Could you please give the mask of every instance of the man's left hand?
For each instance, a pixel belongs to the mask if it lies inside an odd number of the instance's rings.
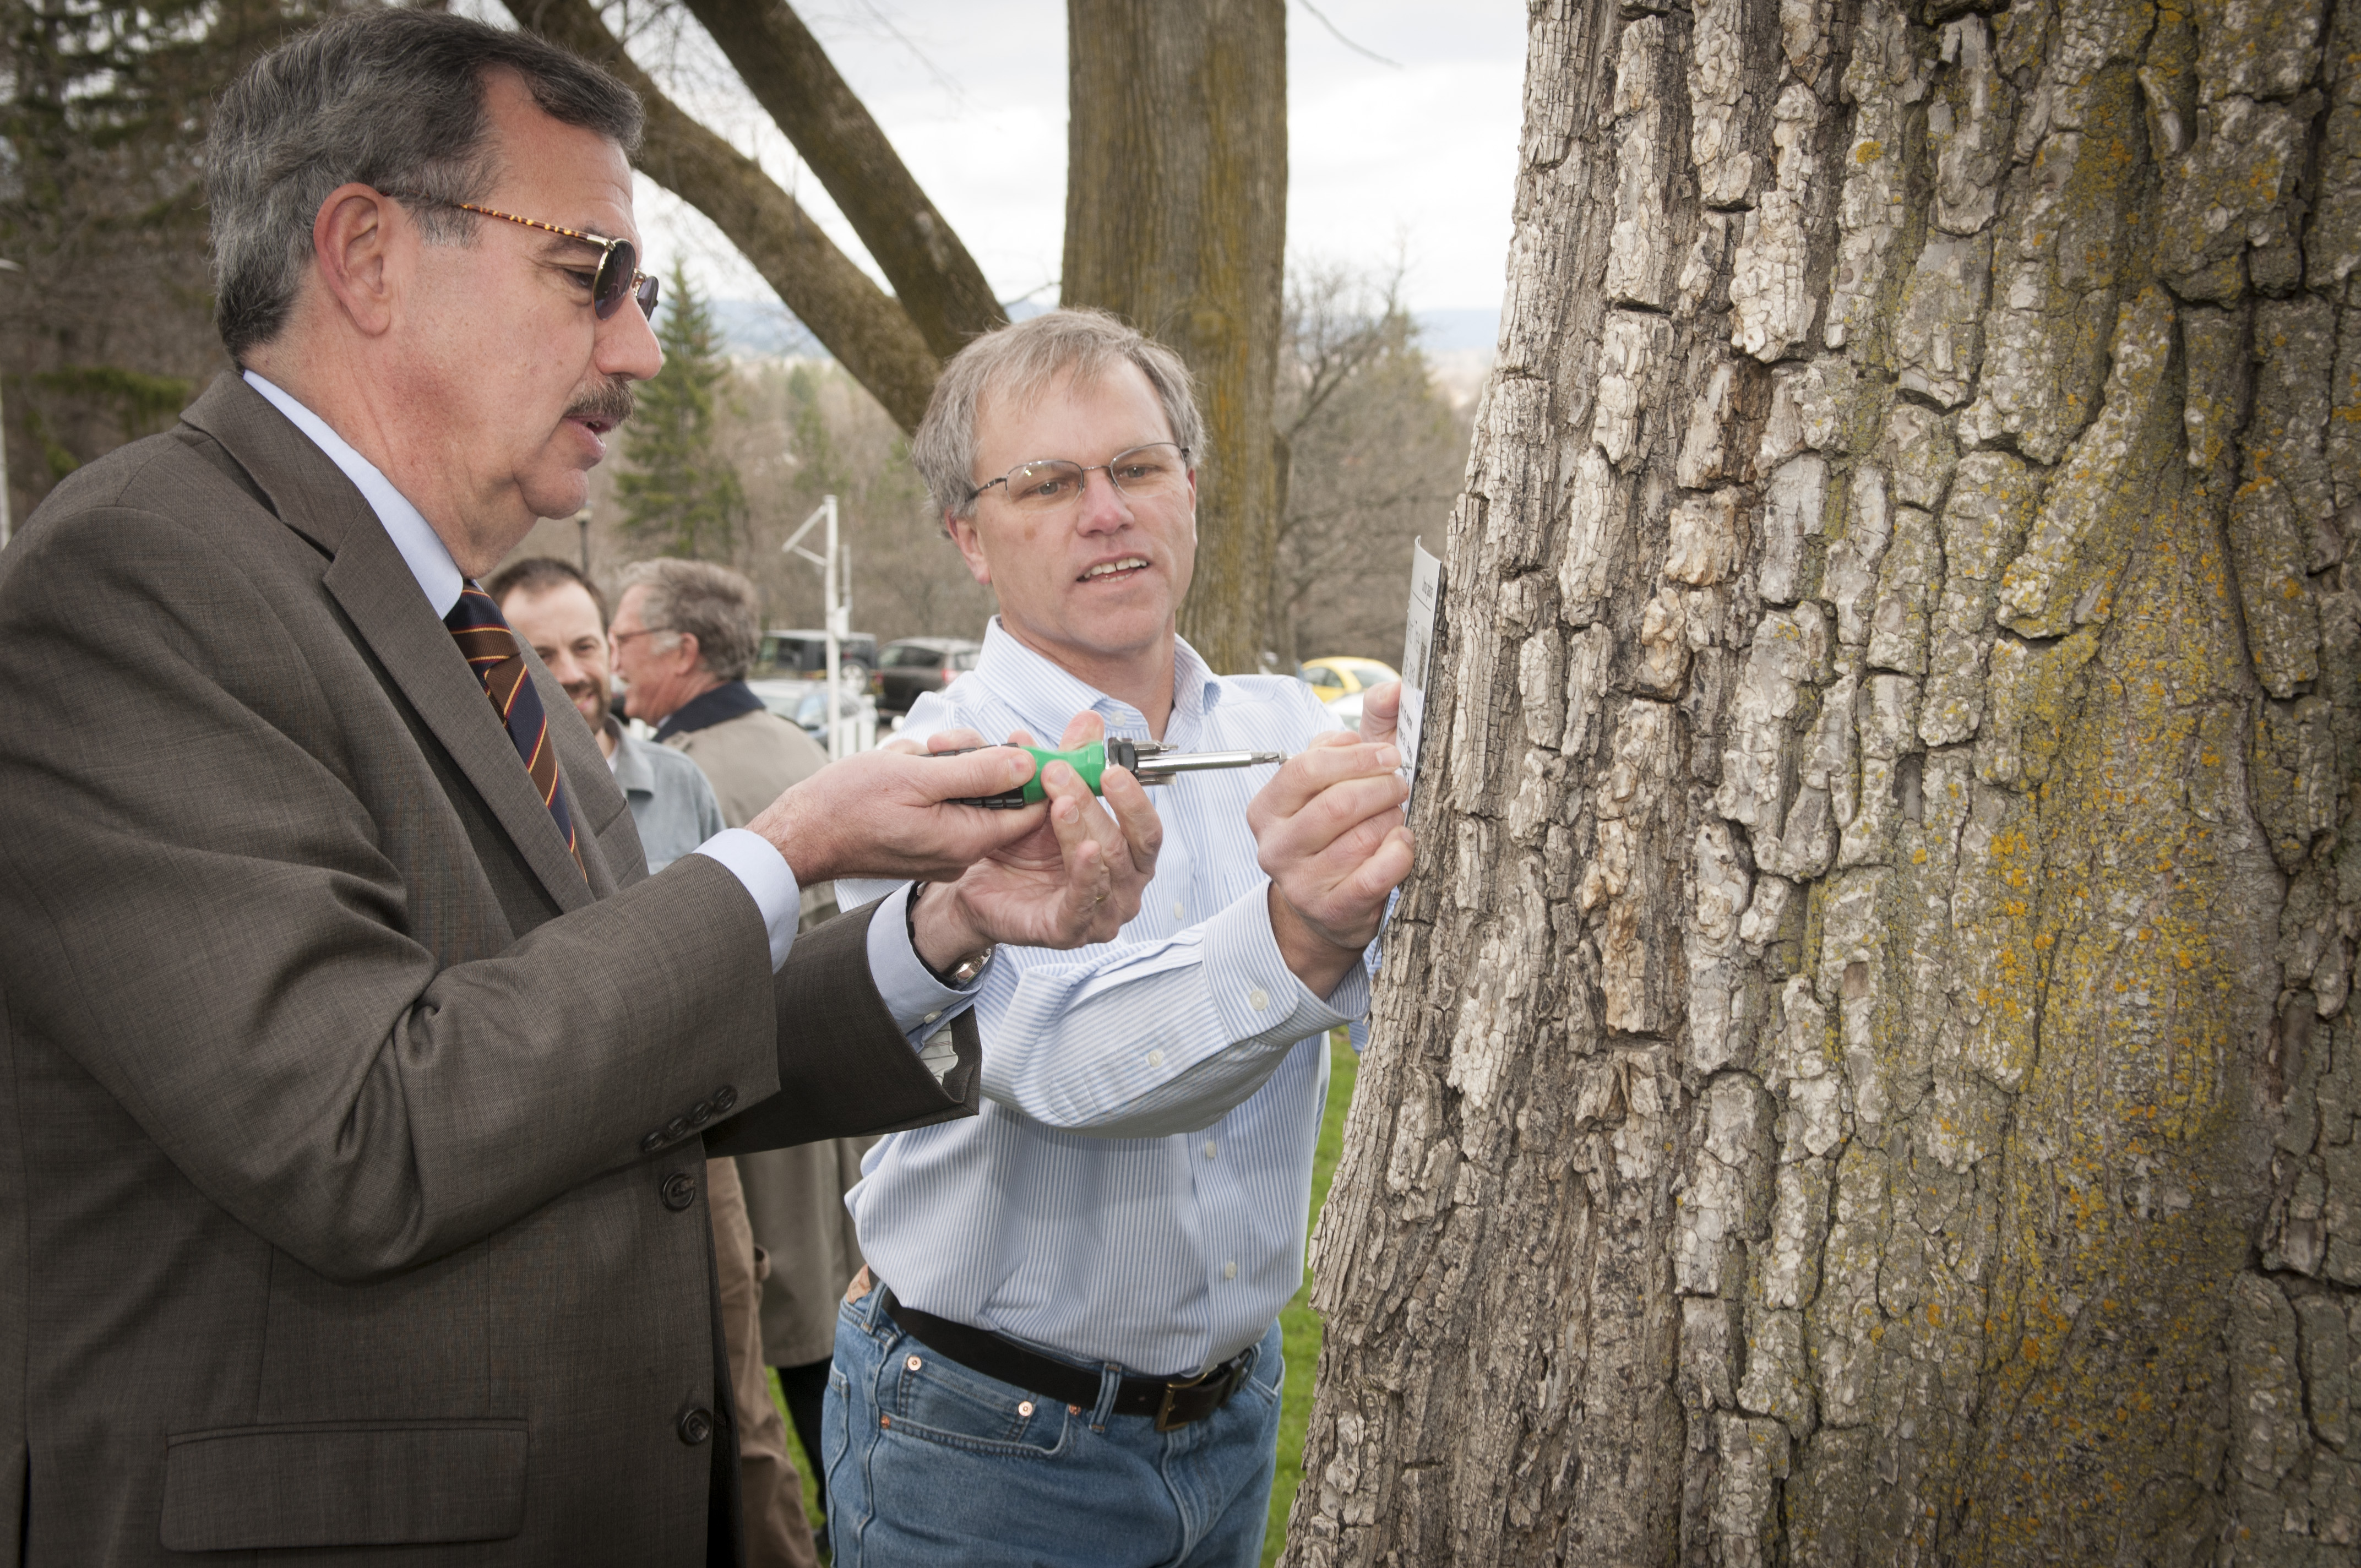
[[[939,970],[994,942],[1057,948],[1110,941],[1137,913],[1160,850],[1162,825],[1145,790],[1128,771],[1110,765],[1101,776],[1102,800],[1068,764],[1054,762],[1042,773],[1050,810],[1042,828],[972,865],[956,883],[925,892],[914,918],[919,955]],[[1087,712],[1068,725],[1058,749],[1068,750],[1103,739],[1104,724]],[[963,732],[931,741],[945,747],[978,744],[981,739]],[[1010,745],[1033,745],[1029,733],[1019,730],[1007,739]]]

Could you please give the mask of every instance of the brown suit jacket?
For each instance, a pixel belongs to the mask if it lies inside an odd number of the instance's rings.
[[[738,1160],[748,1219],[756,1243],[769,1254],[770,1268],[762,1288],[761,1331],[764,1358],[773,1366],[799,1366],[829,1358],[843,1287],[864,1264],[843,1195],[861,1178],[860,1162],[872,1140],[845,1137],[743,1155]],[[712,783],[726,824],[741,827],[788,787],[827,766],[827,753],[796,726],[767,711],[757,710],[671,737],[664,742],[693,758]],[[824,919],[836,913],[832,883],[803,889],[804,920]]]
[[[222,376],[170,433],[132,444],[71,476],[0,558],[0,1564],[164,1564],[186,1552],[288,1549],[273,1562],[701,1564],[715,1453],[691,1413],[718,1409],[701,1132],[754,1149],[972,1110],[972,1058],[939,1086],[917,1062],[868,981],[860,916],[804,935],[776,977],[755,905],[723,867],[694,855],[648,878],[628,808],[569,701],[534,664],[581,836],[586,885],[470,670],[366,502],[330,461],[241,380]]]

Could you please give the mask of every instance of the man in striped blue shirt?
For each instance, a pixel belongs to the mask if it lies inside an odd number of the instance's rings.
[[[1148,804],[1136,781],[1113,769],[1086,825],[1140,912],[1110,940],[1065,951],[1005,946],[970,993],[945,987],[944,1010],[974,1002],[983,1046],[982,1116],[886,1137],[848,1200],[868,1262],[840,1314],[824,1446],[839,1564],[1249,1564],[1258,1561],[1273,1475],[1281,1362],[1277,1314],[1301,1281],[1312,1156],[1328,1082],[1325,1033],[1367,1013],[1365,954],[1411,859],[1389,691],[1371,699],[1366,741],[1344,731],[1292,677],[1214,675],[1174,630],[1193,563],[1197,412],[1179,358],[1105,315],[1069,310],[980,337],[947,366],[912,453],[969,567],[1000,601],[976,669],[914,707],[904,732],[945,745],[1028,735],[1067,745],[1104,734],[1158,740],[1181,751],[1266,750],[1292,754],[1286,765],[1185,776]],[[1004,861],[946,886],[893,890],[879,916],[937,930],[983,927],[962,912],[1016,873]]]

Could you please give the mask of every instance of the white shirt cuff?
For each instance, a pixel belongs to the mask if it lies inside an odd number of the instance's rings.
[[[906,1035],[916,1036],[939,1025],[948,1014],[974,1002],[982,975],[965,991],[942,986],[930,973],[916,953],[909,938],[907,903],[913,883],[903,883],[887,895],[871,917],[866,938],[873,981],[894,1020]]]
[[[718,861],[734,875],[756,903],[768,932],[773,970],[776,971],[785,961],[796,931],[800,911],[800,888],[794,872],[777,849],[759,835],[744,828],[730,828],[713,836],[692,851]]]
[[[1204,927],[1204,970],[1215,1007],[1231,1040],[1280,1033],[1290,1039],[1319,1033],[1366,1016],[1371,997],[1366,962],[1352,965],[1328,998],[1316,997],[1287,966],[1270,926],[1267,883],[1214,916]]]

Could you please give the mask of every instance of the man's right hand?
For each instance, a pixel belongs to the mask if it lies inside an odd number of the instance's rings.
[[[994,795],[1019,787],[1034,775],[1035,761],[1023,751],[997,747],[958,756],[913,756],[899,751],[871,751],[837,761],[789,789],[747,825],[779,850],[801,885],[843,877],[951,881],[977,861],[1029,835],[1043,825],[1048,806],[1038,804],[1017,810],[994,810],[945,804],[950,800]]]
[[[1290,761],[1251,802],[1247,814],[1263,870],[1270,876],[1269,909],[1273,931],[1283,959],[1315,996],[1329,996],[1381,927],[1389,894],[1411,869],[1413,844],[1400,808],[1409,790],[1398,773],[1400,753],[1389,740],[1375,745],[1339,730],[1323,734]]]

